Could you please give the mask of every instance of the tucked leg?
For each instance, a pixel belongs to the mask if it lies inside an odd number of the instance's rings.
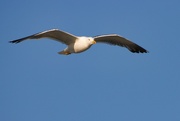
[[[66,50],[67,51],[64,50],[57,53],[60,54],[67,55],[72,54],[70,52]]]

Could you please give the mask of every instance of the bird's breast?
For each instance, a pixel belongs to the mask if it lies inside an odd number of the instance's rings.
[[[87,42],[81,41],[77,41],[79,42],[74,43],[74,49],[75,53],[79,53],[84,51],[90,48],[91,44],[90,46]]]

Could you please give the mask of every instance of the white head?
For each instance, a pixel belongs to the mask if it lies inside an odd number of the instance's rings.
[[[90,45],[96,44],[96,40],[95,42],[94,38],[90,37],[87,37],[87,40]]]
[[[87,37],[81,36],[83,37],[79,37],[78,41],[79,41],[83,44],[90,46],[97,43],[95,41],[94,38],[90,37]]]

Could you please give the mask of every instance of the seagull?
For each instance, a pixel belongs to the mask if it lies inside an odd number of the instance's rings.
[[[72,53],[80,53],[85,51],[90,48],[93,44],[99,43],[103,43],[125,47],[130,51],[133,53],[147,53],[148,51],[142,47],[133,42],[132,42],[129,40],[116,34],[110,34],[97,36],[93,37],[77,36],[71,34],[58,29],[53,29],[49,30],[37,33],[26,37],[11,41],[9,42],[12,43],[19,43],[25,40],[32,39],[36,39],[47,38],[52,39],[67,45],[67,47],[63,50],[57,53],[64,55],[68,55]]]

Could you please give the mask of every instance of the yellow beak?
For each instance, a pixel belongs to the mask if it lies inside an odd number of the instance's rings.
[[[93,41],[92,44],[96,44],[96,41]]]

